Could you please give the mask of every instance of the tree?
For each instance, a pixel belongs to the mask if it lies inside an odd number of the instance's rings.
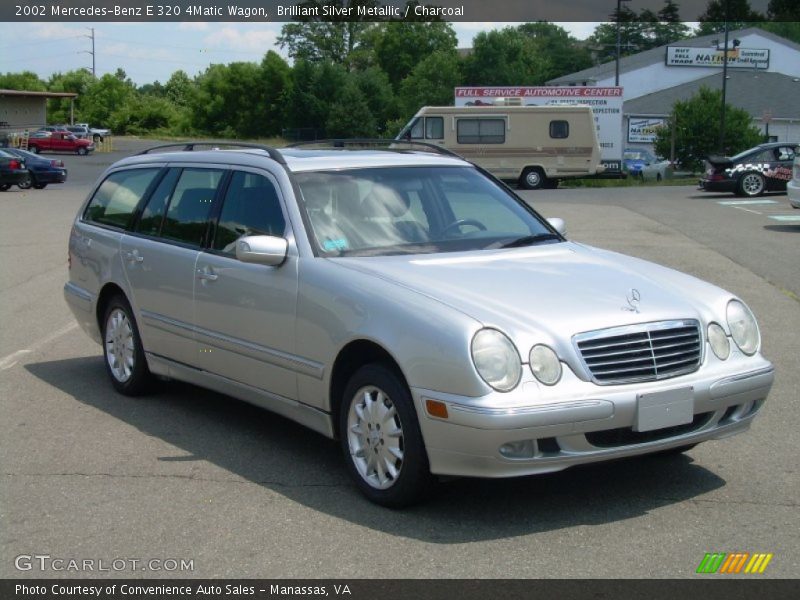
[[[171,75],[164,87],[166,98],[177,106],[184,107],[190,103],[191,97],[194,92],[194,83],[183,70],[178,70]]]
[[[453,51],[438,51],[427,57],[418,64],[407,78],[402,82],[399,93],[401,107],[403,112],[401,126],[423,106],[445,106],[453,104],[454,88],[460,84],[462,76],[460,63],[457,54]],[[396,132],[400,129],[395,125]]]
[[[386,74],[390,82],[396,88],[404,78],[408,76],[417,64],[436,51],[455,51],[457,44],[457,37],[453,28],[449,23],[442,22],[394,21],[378,25],[371,33],[370,44],[375,62]]]
[[[706,35],[723,32],[725,28],[724,22],[728,21],[728,27],[730,31],[744,28],[755,25],[760,25],[764,20],[764,15],[752,10],[748,0],[710,0],[704,13],[697,18],[700,23],[697,31],[698,35]]]
[[[587,68],[592,66],[591,54],[587,47],[572,36],[563,28],[552,23],[542,22],[524,24],[518,27],[519,31],[533,40],[533,46],[538,54],[549,57],[549,68],[545,70],[544,78],[547,80]]]
[[[689,99],[675,102],[669,119],[675,124],[675,142],[676,158],[688,169],[699,170],[703,161],[707,156],[718,153],[717,143],[719,139],[720,123],[721,91],[704,87]],[[761,142],[762,137],[757,127],[753,125],[752,117],[744,110],[726,104],[725,148],[724,153],[731,155],[756,145]],[[657,129],[655,148],[656,153],[663,156],[670,156],[672,128],[668,126]]]
[[[382,134],[386,132],[386,122],[397,117],[398,109],[397,98],[386,74],[379,67],[370,67],[362,71],[355,72],[350,75],[366,102],[370,112],[375,117],[377,133]]]
[[[479,33],[474,39],[472,52],[465,61],[464,69],[466,82],[470,85],[538,85],[544,83],[551,68],[548,57],[540,53],[534,39],[513,27],[507,27],[503,29]]]
[[[262,107],[261,126],[266,135],[279,135],[285,124],[287,110],[283,100],[291,81],[291,68],[282,57],[270,49],[264,57],[260,65],[261,73],[261,82],[264,98],[264,102]]]
[[[306,0],[296,5],[300,8],[309,10],[317,16],[299,17],[298,22],[288,23],[282,27],[278,42],[282,48],[287,48],[289,56],[295,60],[304,60],[312,62],[320,62],[329,61],[349,67],[351,55],[361,43],[367,31],[376,26],[374,23],[361,20],[356,16],[324,16],[323,7],[332,7],[340,10],[350,8],[355,14],[359,7],[371,8],[377,5],[376,0]]]
[[[90,84],[81,100],[80,107],[81,117],[89,123],[103,125],[108,123],[112,113],[121,108],[129,101],[135,92],[133,85],[130,81],[110,74],[106,74]]]
[[[178,111],[173,103],[163,97],[136,93],[129,98],[124,105],[112,113],[107,123],[116,134],[132,134],[137,135],[158,130],[172,130],[176,124],[179,117]]]
[[[22,71],[24,72],[14,73],[9,72],[4,75],[0,75],[0,89],[5,89],[29,91],[47,91],[46,83],[39,78],[36,74],[30,71]]]
[[[352,79],[345,84],[336,101],[331,104],[326,124],[326,134],[330,137],[357,137],[368,138],[377,137],[377,123],[361,91]]]
[[[87,91],[96,81],[93,75],[86,69],[77,69],[62,73],[53,74],[49,79],[47,89],[53,92],[62,92],[77,93],[78,97],[74,101],[74,115],[77,121],[82,121],[81,113]],[[64,98],[55,98],[48,100],[48,117],[51,122],[66,123],[70,121],[72,100]]]
[[[263,90],[260,84],[261,71],[258,64],[247,62],[235,62],[228,65],[213,65],[197,78],[197,93],[193,94],[190,104],[193,125],[201,131],[231,137],[256,137],[264,133],[263,124],[259,117],[259,107],[263,105]]]

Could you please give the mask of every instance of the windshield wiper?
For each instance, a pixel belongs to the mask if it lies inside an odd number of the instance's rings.
[[[540,234],[525,236],[515,239],[500,246],[502,248],[510,248],[527,246],[536,244],[544,241],[559,240],[562,238],[558,235],[553,233],[544,233]]]

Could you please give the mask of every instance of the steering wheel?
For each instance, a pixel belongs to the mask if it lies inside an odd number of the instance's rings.
[[[466,225],[472,226],[482,231],[486,231],[487,227],[482,223],[475,219],[460,219],[455,221],[444,227],[442,231],[442,235],[446,236],[451,230],[459,228]]]

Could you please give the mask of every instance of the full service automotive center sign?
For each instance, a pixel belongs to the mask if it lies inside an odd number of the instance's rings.
[[[666,66],[693,67],[723,67],[724,57],[724,51],[697,47],[684,47],[668,46],[666,57]],[[770,53],[769,49],[740,48],[728,51],[727,68],[767,69],[769,65]]]
[[[587,105],[592,108],[601,150],[601,161],[608,171],[620,171],[622,154],[622,121],[623,87],[572,86],[543,86],[539,87],[455,87],[455,106],[552,105]]]

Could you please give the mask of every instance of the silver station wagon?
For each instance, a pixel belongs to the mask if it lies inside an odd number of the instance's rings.
[[[417,143],[367,147],[339,142],[328,147],[274,149],[233,143],[199,151],[196,144],[155,148],[112,165],[99,179],[73,224],[69,245],[70,268],[64,295],[83,328],[102,345],[110,381],[121,394],[144,393],[153,376],[187,381],[257,404],[340,441],[347,467],[360,490],[371,500],[387,506],[404,506],[422,498],[439,476],[509,477],[558,471],[578,464],[656,452],[681,452],[700,442],[746,431],[763,404],[773,383],[773,365],[760,355],[760,331],[749,308],[731,293],[665,267],[566,240],[561,219],[545,220],[506,187],[469,162]]]

